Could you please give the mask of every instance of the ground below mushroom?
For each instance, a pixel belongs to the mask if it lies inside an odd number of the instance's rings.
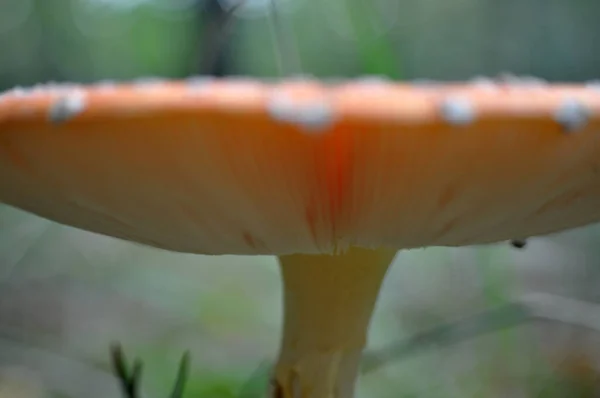
[[[158,252],[48,223],[2,207],[0,220],[21,218],[18,235],[2,236],[2,288],[0,294],[0,377],[12,377],[22,369],[44,387],[75,397],[118,397],[113,379],[90,362],[105,359],[108,340],[119,337],[130,354],[139,354],[146,362],[145,388],[159,393],[170,388],[181,350],[191,348],[195,366],[189,393],[212,390],[216,397],[239,391],[263,360],[275,356],[280,330],[280,283],[275,260],[268,257],[198,257]],[[471,314],[523,291],[542,291],[585,298],[584,284],[592,286],[597,277],[584,270],[594,266],[596,248],[590,242],[598,228],[564,234],[557,238],[532,239],[524,251],[511,249],[509,245],[478,249],[436,249],[403,253],[388,275],[372,325],[370,346],[375,348],[418,331]],[[556,390],[581,376],[582,383],[589,383],[590,376],[580,354],[590,354],[594,360],[600,342],[595,334],[574,329],[566,325],[539,324],[468,341],[449,348],[430,350],[383,368],[359,381],[358,397],[387,397],[390,391],[401,391],[431,397],[447,397],[444,392],[452,389],[464,397],[517,395],[549,384]],[[563,357],[572,359],[562,379],[550,378],[558,374],[551,365]],[[258,385],[244,387],[256,392],[267,374],[263,373]]]

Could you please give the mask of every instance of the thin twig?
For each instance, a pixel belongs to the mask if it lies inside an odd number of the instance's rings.
[[[531,319],[531,314],[521,304],[510,304],[500,308],[447,324],[419,333],[404,340],[390,345],[382,349],[365,354],[362,367],[362,374],[371,372],[393,361],[399,360],[428,348],[441,345],[445,346],[460,342],[476,336],[515,326]]]
[[[365,374],[376,370],[393,361],[399,360],[434,346],[448,346],[474,337],[537,320],[557,322],[585,328],[595,331],[600,332],[600,305],[544,293],[537,293],[527,295],[520,299],[497,308],[452,323],[439,326],[378,350],[365,354],[361,371]]]
[[[371,372],[393,361],[401,359],[432,347],[448,346],[478,336],[538,320],[563,323],[600,332],[600,305],[544,293],[527,294],[520,299],[502,306],[452,323],[446,324],[418,334],[400,342],[364,355],[362,370],[363,374]],[[113,367],[126,398],[139,398],[139,389],[142,370],[142,363],[138,360],[134,361],[133,369],[130,373],[121,346],[117,344],[111,347]],[[189,371],[190,353],[186,352],[181,359],[175,383],[170,398],[182,398]],[[256,373],[264,371],[264,364]],[[242,397],[248,387],[242,389]]]

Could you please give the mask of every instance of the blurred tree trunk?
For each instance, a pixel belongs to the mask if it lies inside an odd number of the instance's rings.
[[[197,0],[196,7],[198,16],[199,34],[199,58],[196,72],[204,75],[225,76],[233,72],[232,41],[231,37],[232,31],[232,18],[231,11],[224,9],[219,0]]]

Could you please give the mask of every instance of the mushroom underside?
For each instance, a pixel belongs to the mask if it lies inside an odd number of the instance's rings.
[[[119,130],[111,130],[106,123],[85,123],[43,131],[31,125],[0,124],[0,200],[58,222],[96,232],[169,250],[205,254],[254,254],[333,253],[352,246],[402,248],[473,245],[546,234],[600,221],[600,135],[592,129],[574,137],[548,133],[535,124],[509,122],[468,127],[460,131],[444,126],[344,126],[321,136],[306,135],[284,125],[277,131],[265,121],[226,120],[202,121],[193,115],[184,115],[175,122],[170,118],[135,118],[122,121]]]

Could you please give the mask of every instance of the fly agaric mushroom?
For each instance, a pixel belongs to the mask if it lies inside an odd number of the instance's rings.
[[[457,246],[483,244],[547,234],[600,221],[600,92],[595,85],[551,85],[484,82],[411,85],[369,79],[328,84],[304,79],[271,83],[240,79],[214,80],[199,78],[188,81],[86,86],[47,86],[9,91],[0,98],[0,201],[64,224],[168,250],[202,254],[277,255],[280,261],[285,295],[284,333],[270,397],[294,398],[351,398],[370,319],[384,275],[398,250],[434,246]]]

